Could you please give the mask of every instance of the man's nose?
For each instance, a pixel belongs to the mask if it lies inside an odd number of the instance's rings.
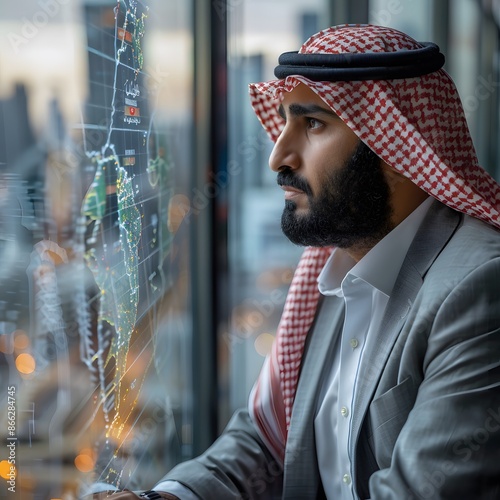
[[[278,172],[284,168],[298,169],[300,165],[300,157],[298,153],[298,146],[297,137],[294,138],[292,129],[285,126],[285,127],[276,142],[269,158],[269,165],[272,171]]]

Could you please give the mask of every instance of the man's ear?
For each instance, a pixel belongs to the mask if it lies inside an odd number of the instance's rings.
[[[393,167],[382,161],[381,165],[390,193],[390,200],[392,211],[392,221],[396,226],[403,220],[425,200],[429,195],[409,179],[400,173],[396,171]]]
[[[407,184],[412,182],[404,176],[398,172],[391,166],[385,162],[386,161],[381,160],[381,167],[385,177],[390,190],[390,193],[393,194],[400,188]]]

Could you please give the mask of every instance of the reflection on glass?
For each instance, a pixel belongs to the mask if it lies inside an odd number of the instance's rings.
[[[186,62],[172,73],[167,56],[148,44],[167,39],[178,47],[176,58],[188,53],[192,36],[189,30],[190,5],[175,8],[158,1],[125,0],[96,2],[30,2],[20,8],[8,7],[0,50],[0,61],[9,61],[0,78],[0,253],[0,398],[3,439],[12,445],[0,453],[0,492],[13,498],[76,498],[98,483],[133,489],[150,486],[178,461],[190,455],[191,396],[189,392],[191,338],[187,216],[190,211],[186,173],[190,162],[189,129],[191,125],[191,71]],[[161,24],[154,18],[160,16],[169,21]],[[52,59],[54,51],[63,55]]]

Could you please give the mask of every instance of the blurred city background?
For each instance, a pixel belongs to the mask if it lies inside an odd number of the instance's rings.
[[[71,499],[80,497],[97,483],[130,489],[151,488],[172,466],[203,451],[221,431],[235,409],[244,406],[263,361],[271,347],[289,283],[301,251],[282,236],[279,222],[284,199],[266,162],[272,146],[249,106],[247,83],[271,79],[280,53],[297,49],[311,34],[335,24],[368,22],[398,28],[421,41],[435,41],[446,55],[446,68],[458,86],[481,164],[498,180],[500,174],[500,0],[118,0],[25,0],[3,4],[0,25],[0,432],[0,495],[15,499]]]

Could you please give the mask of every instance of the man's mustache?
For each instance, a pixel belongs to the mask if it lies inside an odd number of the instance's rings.
[[[277,177],[277,184],[280,186],[288,186],[302,191],[308,195],[312,195],[311,189],[309,185],[305,179],[295,174],[289,169],[283,169],[278,172]]]

